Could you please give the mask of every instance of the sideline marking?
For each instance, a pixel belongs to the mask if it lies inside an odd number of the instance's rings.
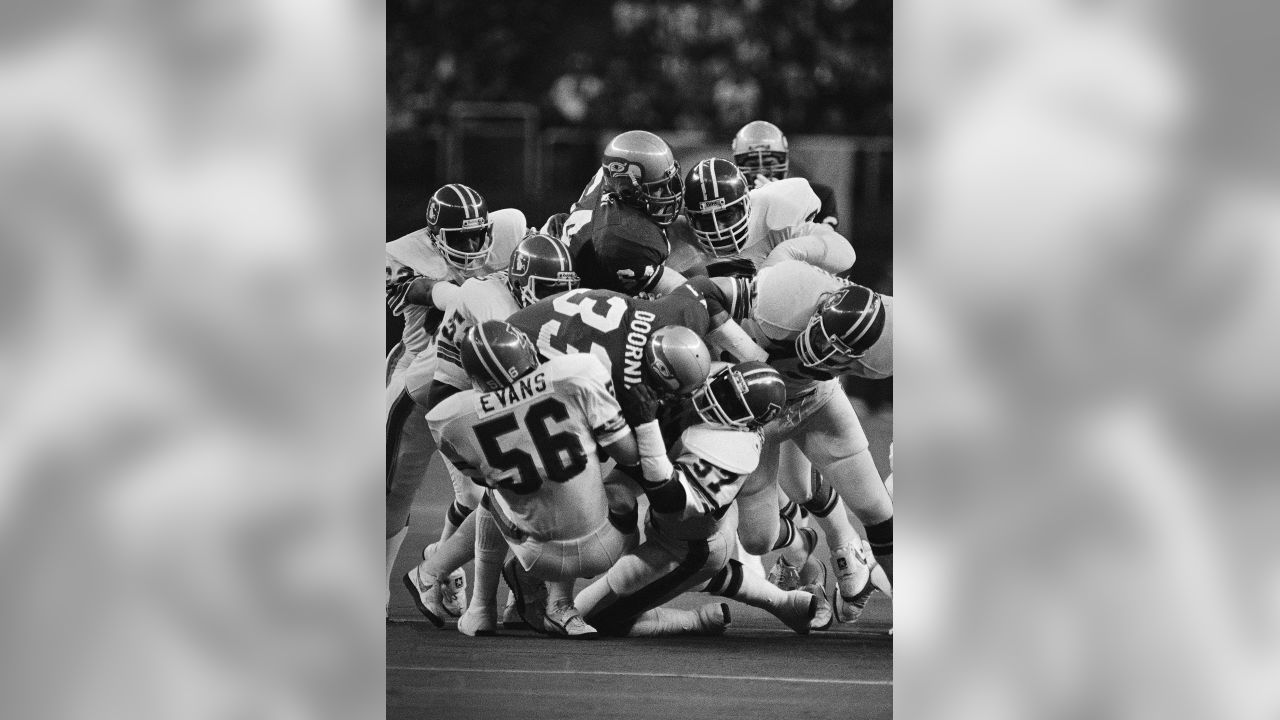
[[[577,670],[545,670],[502,668],[455,668],[420,666],[386,665],[386,670],[407,671],[470,673],[495,673],[545,675],[583,675],[656,678],[678,678],[709,680],[762,681],[819,684],[892,686],[893,680],[856,680],[753,676],[665,673]]]

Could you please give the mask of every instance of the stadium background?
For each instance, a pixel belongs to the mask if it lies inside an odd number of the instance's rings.
[[[684,172],[703,157],[730,157],[730,142],[737,129],[754,118],[780,125],[790,141],[792,173],[833,187],[839,212],[839,228],[859,252],[851,279],[892,293],[891,166],[891,4],[889,0],[831,0],[674,2],[656,1],[501,3],[414,0],[387,5],[387,240],[422,227],[429,194],[446,182],[464,182],[482,192],[491,208],[516,207],[535,225],[570,206],[598,166],[601,149],[614,134],[629,129],[653,130],[670,144]],[[886,597],[875,595],[862,621],[801,639],[761,611],[733,602],[734,626],[724,639],[605,640],[586,644],[552,642],[526,633],[505,634],[492,645],[425,625],[397,581],[419,557],[415,551],[438,537],[441,517],[452,497],[439,463],[434,462],[413,509],[414,522],[394,572],[387,638],[387,716],[494,717],[518,712],[530,717],[709,718],[754,714],[825,717],[838,707],[840,716],[883,719],[892,713],[892,608]],[[893,417],[891,380],[850,383],[878,466],[887,473]],[[674,605],[691,608],[706,598],[687,594]],[[399,327],[389,319],[388,344],[399,338]]]

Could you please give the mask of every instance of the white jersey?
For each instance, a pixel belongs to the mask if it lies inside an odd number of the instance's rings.
[[[405,366],[406,385],[411,394],[424,393],[433,377],[436,358],[435,332],[444,314],[433,307],[409,304],[400,311],[406,321],[401,339],[406,357]],[[386,244],[386,271],[388,282],[408,271],[435,280],[445,280],[460,284],[469,276],[447,263],[435,247],[426,230],[422,228]],[[507,267],[511,253],[525,233],[525,215],[517,209],[508,208],[490,212],[494,241],[485,266],[471,274],[481,276]]]
[[[804,178],[786,178],[749,191],[750,205],[746,245],[736,257],[751,260],[759,269],[774,250],[791,239],[808,236],[814,239],[807,242],[816,248],[792,259],[804,259],[830,272],[842,272],[853,264],[852,248],[848,242],[828,225],[811,221],[821,206],[821,201]],[[695,241],[691,230],[687,234],[668,233],[673,248],[666,264],[673,269],[681,272],[721,260],[703,250]]]
[[[539,541],[572,540],[598,529],[608,519],[608,500],[603,483],[598,447],[615,443],[630,432],[615,398],[609,375],[599,361],[589,353],[555,357],[501,391],[482,393],[470,390],[450,396],[430,411],[427,420],[445,458],[473,481],[494,489],[492,496],[498,511],[529,537]]]
[[[438,354],[434,380],[462,390],[470,389],[472,385],[461,363],[457,344],[470,327],[489,320],[505,320],[519,308],[507,283],[507,275],[504,270],[481,278],[469,278],[463,283],[444,309],[444,317],[436,334]]]
[[[683,485],[686,503],[679,512],[655,513],[656,525],[665,536],[682,540],[705,539],[715,533],[719,522],[739,493],[745,480],[758,467],[763,440],[759,433],[703,423],[686,429],[674,449],[676,481]]]
[[[818,385],[835,377],[833,373],[804,367],[796,355],[795,340],[826,297],[851,283],[797,261],[784,261],[761,270],[753,283],[756,290],[754,305],[750,306],[750,315],[740,323],[748,336],[769,354],[768,363],[780,372],[786,385],[789,403],[804,398],[813,392]],[[875,379],[892,375],[892,348],[891,315],[887,315],[885,331],[862,358],[850,362],[838,374],[852,374]],[[892,305],[892,298],[886,297],[886,312]]]

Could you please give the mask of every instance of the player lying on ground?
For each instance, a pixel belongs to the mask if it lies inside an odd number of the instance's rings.
[[[761,554],[777,548],[806,584],[825,571],[812,555],[817,533],[796,530],[790,520],[779,516],[775,483],[800,481],[802,487],[788,490],[790,497],[803,496],[811,489],[809,469],[778,472],[796,450],[821,471],[864,526],[873,554],[892,583],[892,502],[875,467],[860,423],[836,377],[849,371],[879,378],[892,373],[892,299],[844,281],[806,263],[789,260],[766,266],[752,282],[722,278],[707,280],[706,298],[713,307],[742,319],[743,329],[769,353],[769,362],[787,382],[788,404],[782,416],[765,427],[761,465],[738,497],[741,516],[739,535],[746,550]],[[835,616],[845,622],[855,621],[870,594],[868,559],[862,556],[862,540],[854,533],[834,549],[838,589]]]
[[[436,448],[425,421],[436,356],[435,332],[443,312],[432,300],[434,286],[443,283],[462,283],[466,278],[482,276],[505,267],[513,247],[525,232],[525,217],[520,211],[508,208],[489,213],[485,201],[475,190],[460,184],[448,184],[433,193],[427,207],[425,227],[386,244],[386,300],[391,311],[405,320],[401,342],[388,354],[386,374],[387,411],[386,424],[387,457],[386,476],[386,565],[388,578],[408,528],[409,510]]]
[[[578,282],[567,247],[545,234],[531,233],[520,240],[512,253],[508,269],[483,276],[468,278],[459,286],[448,283],[436,283],[432,289],[433,306],[443,309],[443,318],[436,333],[437,358],[433,380],[425,405],[427,413],[447,396],[471,388],[471,382],[461,365],[458,343],[468,329],[485,320],[504,320],[518,309],[555,294],[575,288]],[[478,504],[483,490],[450,464],[444,463],[453,484],[454,500],[446,512],[439,542],[428,545],[423,551],[423,558],[428,557],[456,531]],[[440,602],[449,616],[459,617],[466,607],[466,576],[460,567],[440,580]],[[471,559],[470,540],[466,550],[466,559]]]
[[[721,633],[729,621],[727,605],[716,612],[714,603],[691,612],[659,606],[685,591],[701,591],[735,599],[770,612],[799,634],[807,634],[818,605],[816,596],[800,590],[784,591],[743,570],[733,555],[736,548],[737,510],[733,502],[746,477],[756,468],[762,443],[757,429],[780,413],[785,402],[785,386],[777,372],[761,362],[749,362],[722,366],[692,397],[700,423],[685,430],[670,458],[654,415],[656,403],[643,401],[648,391],[640,387],[635,419],[646,493],[650,500],[644,543],[621,558],[606,574],[578,593],[575,602],[587,621],[606,635],[645,636],[688,633],[711,634]]]

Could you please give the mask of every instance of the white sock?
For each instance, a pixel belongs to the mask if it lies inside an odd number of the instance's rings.
[[[490,512],[482,506],[471,514],[476,517],[475,526],[475,557],[473,591],[470,601],[469,611],[496,614],[497,593],[502,564],[505,559],[508,547],[507,543]]]
[[[627,634],[631,637],[652,637],[693,633],[699,631],[701,627],[697,612],[661,607],[649,610],[641,614]]]

